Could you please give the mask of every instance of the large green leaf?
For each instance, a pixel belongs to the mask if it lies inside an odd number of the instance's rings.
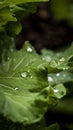
[[[49,52],[49,54],[51,53],[51,60],[46,60],[46,57],[45,58],[43,53],[43,57],[40,55],[36,54],[36,53],[32,46],[26,42],[22,49],[20,51],[16,51],[16,50],[12,52],[10,50],[6,57],[4,56],[0,65],[0,91],[0,113],[9,119],[15,122],[21,122],[25,124],[31,124],[41,120],[48,109],[50,110],[51,108],[55,111],[57,107],[58,109],[59,103],[57,99],[60,99],[68,94],[72,94],[73,90],[72,86],[73,85],[73,69],[70,63],[72,63],[73,61],[73,60],[70,56],[70,54],[72,58],[72,53],[70,50],[71,53],[67,54],[67,58],[63,58],[66,57],[66,51],[62,54]],[[53,53],[56,56],[57,57],[53,59]],[[48,54],[48,52],[46,56],[50,56]],[[67,109],[67,107],[64,108],[66,109],[65,112]],[[64,63],[66,63],[65,67],[64,64]],[[72,85],[69,85],[71,84],[72,82]],[[66,104],[65,104],[66,106],[68,105]],[[72,51],[72,46],[71,49]],[[54,106],[57,105],[56,107]],[[8,59],[7,57],[8,55]]]
[[[10,56],[7,61],[5,61],[3,60],[0,70],[0,86],[1,90],[0,99],[0,114],[2,114],[8,118],[15,122],[22,122],[25,124],[30,124],[39,121],[43,116],[47,110],[49,104],[54,104],[54,100],[51,100],[50,96],[51,97],[56,97],[54,94],[54,92],[51,87],[48,86],[47,75],[46,66],[45,68],[46,64],[41,58],[41,57],[36,54],[35,51],[30,45],[26,44],[25,44],[24,48],[20,51],[16,51],[12,53],[9,53],[9,57]]]

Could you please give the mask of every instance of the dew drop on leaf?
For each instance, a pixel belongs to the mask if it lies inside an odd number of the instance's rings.
[[[15,90],[18,90],[20,88],[15,87]]]
[[[28,47],[27,50],[27,52],[32,52],[32,48]]]
[[[60,73],[57,73],[56,76],[59,77],[60,75]]]
[[[21,76],[24,78],[28,77],[27,76],[27,72],[23,72],[22,74],[21,72]]]
[[[48,82],[53,82],[53,78],[50,76],[48,76]]]
[[[54,92],[57,93],[60,91],[56,88],[54,88]]]
[[[65,61],[65,58],[63,57],[58,61],[63,62]]]

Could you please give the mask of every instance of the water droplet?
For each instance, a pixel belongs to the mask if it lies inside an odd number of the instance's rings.
[[[53,78],[49,76],[48,75],[48,80],[49,82],[53,82]]]
[[[63,57],[58,61],[63,62],[65,61],[65,58]]]
[[[28,47],[27,50],[27,52],[32,52],[32,48]]]
[[[21,72],[21,76],[24,78],[27,77],[27,72],[23,72],[22,74]]]
[[[54,88],[54,92],[57,93],[60,91],[56,88]]]
[[[56,76],[59,77],[60,75],[60,73],[57,73]]]
[[[15,90],[16,90],[20,89],[16,87]]]

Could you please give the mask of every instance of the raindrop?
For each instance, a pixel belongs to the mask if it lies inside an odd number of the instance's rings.
[[[32,52],[32,48],[28,47],[27,50],[27,52]]]
[[[49,76],[48,75],[48,80],[49,82],[53,82],[53,78]]]
[[[23,72],[22,74],[21,72],[21,76],[24,78],[27,77],[27,72]]]
[[[57,93],[60,91],[56,88],[54,88],[54,92]]]
[[[16,87],[15,90],[16,90],[20,89]]]
[[[56,76],[59,77],[60,75],[60,73],[57,73]]]
[[[65,61],[65,58],[63,57],[58,61],[63,62]]]

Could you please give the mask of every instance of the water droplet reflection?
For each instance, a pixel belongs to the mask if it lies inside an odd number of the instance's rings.
[[[21,76],[24,78],[27,77],[27,72],[23,72],[22,74],[21,72]]]
[[[56,76],[59,77],[60,75],[60,73],[57,73]]]
[[[49,76],[48,77],[48,82],[53,82],[53,78]]]
[[[28,47],[27,50],[27,52],[32,52],[32,48]]]
[[[16,90],[20,89],[16,87],[15,90]]]
[[[60,91],[56,88],[54,88],[54,92],[57,93]]]

